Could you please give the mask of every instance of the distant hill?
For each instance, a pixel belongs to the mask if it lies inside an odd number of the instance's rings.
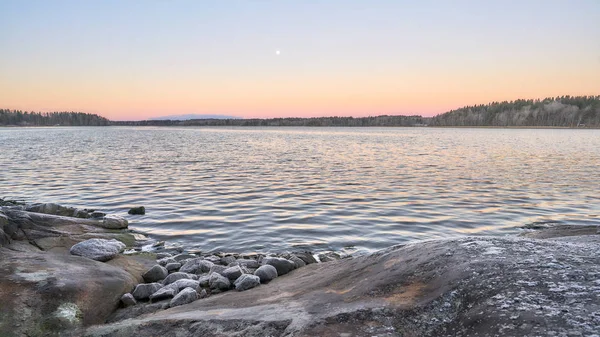
[[[109,120],[103,117],[93,114],[78,112],[30,112],[18,110],[0,109],[0,126],[84,126],[106,126],[112,124]]]
[[[495,102],[484,105],[468,106],[441,114],[431,118],[428,124],[432,126],[466,126],[525,127],[600,127],[600,95],[598,96],[568,96],[552,97],[544,99],[528,100],[521,99],[513,101]]]
[[[180,115],[171,115],[153,118],[148,119],[151,120],[176,120],[180,121],[183,120],[206,119],[240,119],[240,117],[223,115],[200,114],[182,114]]]

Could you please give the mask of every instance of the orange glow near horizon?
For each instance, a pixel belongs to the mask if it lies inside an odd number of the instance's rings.
[[[541,6],[535,1],[526,0],[510,6],[501,1],[464,4],[393,2],[367,6],[362,1],[334,1],[328,4],[296,3],[285,4],[241,3],[236,5],[187,3],[185,7],[155,3],[146,6],[77,2],[58,4],[41,3],[33,8],[17,1],[0,3],[0,44],[12,53],[0,54],[0,107],[30,111],[79,111],[98,114],[113,120],[139,120],[168,115],[191,114],[227,115],[246,118],[329,116],[368,116],[391,114],[431,116],[464,106],[498,101],[568,95],[600,95],[600,45],[592,43],[600,36],[596,18],[600,11],[600,3],[591,0],[575,6],[558,2]]]

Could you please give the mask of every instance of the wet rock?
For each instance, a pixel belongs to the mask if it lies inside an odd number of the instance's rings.
[[[94,211],[90,213],[90,217],[95,219],[100,218],[102,218],[106,216],[106,213],[98,211]]]
[[[126,293],[121,297],[121,301],[124,306],[127,307],[137,304],[137,302],[131,293]]]
[[[104,239],[90,239],[77,243],[70,248],[70,254],[80,256],[103,262],[111,260],[125,249],[125,244],[115,239],[108,240]]]
[[[193,259],[188,261],[184,264],[181,266],[180,270],[181,272],[192,273],[202,273],[209,272],[214,265],[212,262],[204,260],[201,258],[195,258]]]
[[[298,252],[293,254],[294,255],[303,261],[304,261],[305,264],[308,264],[317,263],[317,261],[314,257],[312,253],[308,252]]]
[[[164,286],[149,296],[150,301],[156,301],[174,297],[179,291],[179,288],[173,284],[168,285]]]
[[[128,214],[133,215],[144,215],[145,213],[145,207],[143,206],[138,206],[140,207],[135,207],[131,208],[128,212]]]
[[[304,261],[303,260],[299,258],[294,255],[291,255],[288,259],[294,263],[296,268],[304,267],[306,265]]]
[[[159,265],[155,265],[142,275],[145,282],[151,283],[160,281],[166,278],[168,274],[168,270],[164,267]]]
[[[164,257],[166,258],[162,258],[158,260],[157,259],[157,263],[162,266],[166,266],[167,264],[174,263],[179,263],[176,260],[170,257]]]
[[[195,289],[190,288],[186,288],[182,290],[171,300],[170,305],[170,307],[174,307],[190,303],[198,299],[198,294]]]
[[[177,271],[180,269],[181,265],[181,263],[169,263],[164,267],[166,268],[168,272],[172,272]]]
[[[220,263],[223,265],[228,266],[232,263],[236,261],[236,258],[232,256],[225,256],[221,258]]]
[[[296,268],[295,263],[289,260],[283,258],[273,257],[267,257],[262,260],[263,265],[271,265],[276,268],[278,276],[284,275],[288,273]]]
[[[163,284],[166,285],[170,284],[178,280],[183,279],[196,279],[199,277],[196,275],[183,272],[176,272],[170,274],[164,279]]]
[[[338,254],[334,252],[325,252],[327,253],[322,253],[318,255],[320,261],[323,262],[328,262],[337,260],[341,259],[341,255]]]
[[[234,267],[229,267],[226,269],[222,271],[221,275],[222,275],[226,277],[230,280],[233,281],[240,277],[243,273],[242,269],[238,266],[232,266]]]
[[[200,282],[196,280],[188,279],[181,279],[172,283],[171,285],[177,288],[178,291],[185,288],[192,288],[196,290],[200,287]]]
[[[133,297],[137,300],[142,300],[149,299],[150,295],[152,295],[163,287],[163,285],[159,283],[143,283],[135,286],[134,290],[132,293]]]
[[[235,261],[241,266],[244,266],[248,268],[258,268],[260,265],[258,261],[253,259],[239,259]]]
[[[229,279],[222,275],[217,273],[212,273],[210,276],[209,281],[209,285],[211,289],[228,290],[231,286]]]
[[[271,265],[264,265],[260,267],[254,272],[255,276],[259,277],[261,283],[267,283],[276,278],[278,275],[277,271],[275,267]]]
[[[101,227],[108,229],[124,229],[128,227],[128,221],[125,219],[121,217],[114,215],[108,215],[103,218],[103,223],[102,221]]]
[[[235,280],[234,284],[236,290],[241,291],[247,290],[255,287],[261,284],[260,279],[258,276],[248,274],[244,274],[239,277],[239,278]]]

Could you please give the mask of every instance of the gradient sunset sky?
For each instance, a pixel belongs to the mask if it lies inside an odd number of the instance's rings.
[[[251,117],[411,114],[434,115],[460,106],[523,98],[540,98],[559,95],[600,95],[600,0],[404,1],[234,1],[120,0],[60,1],[0,0],[0,108],[42,111],[81,111],[99,114],[114,120],[134,120],[174,114],[220,114]]]

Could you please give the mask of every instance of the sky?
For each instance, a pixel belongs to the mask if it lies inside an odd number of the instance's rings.
[[[298,1],[174,0],[41,0],[0,0],[0,107],[33,111],[80,111],[99,114],[113,120],[137,120],[175,114],[219,114],[243,117],[371,116],[384,114],[435,115],[461,106],[524,98],[541,98],[560,95],[600,95],[600,0],[460,0],[446,1],[362,0]]]

